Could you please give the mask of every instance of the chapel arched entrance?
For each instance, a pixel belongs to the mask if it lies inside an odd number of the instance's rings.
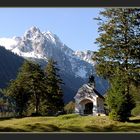
[[[93,101],[92,101],[88,99],[85,99],[80,102],[81,108],[81,110],[82,114],[87,115],[93,114]]]

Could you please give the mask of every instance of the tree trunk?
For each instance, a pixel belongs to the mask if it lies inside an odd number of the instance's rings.
[[[36,99],[35,104],[35,113],[38,114],[39,114],[39,99],[36,93],[35,95],[35,101]]]

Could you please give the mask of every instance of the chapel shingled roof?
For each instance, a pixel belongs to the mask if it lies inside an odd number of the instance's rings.
[[[92,83],[87,83],[89,84],[85,84],[80,88],[79,89],[77,93],[78,94],[82,94],[86,92],[86,93],[90,93],[89,94],[94,92],[95,94],[99,96],[99,97],[104,99],[104,97],[97,91]]]

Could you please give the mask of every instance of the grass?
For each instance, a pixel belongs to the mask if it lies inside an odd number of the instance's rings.
[[[63,115],[56,117],[32,117],[18,118],[4,119],[0,119],[0,132],[140,132],[140,117],[136,117],[130,118],[130,121],[128,122],[118,122],[110,120],[107,116],[95,116],[97,117],[89,116],[81,116],[74,114],[71,114],[67,115]]]

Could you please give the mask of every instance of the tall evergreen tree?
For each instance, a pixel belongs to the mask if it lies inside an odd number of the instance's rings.
[[[130,94],[126,94],[125,91],[125,87],[124,89],[126,82],[125,84],[125,79],[121,73],[119,73],[117,77],[116,75],[115,77],[111,79],[111,87],[108,92],[108,94],[105,101],[106,101],[107,106],[110,111],[109,115],[111,119],[120,121],[124,121],[128,120],[131,115],[131,110],[135,107],[135,103],[133,99],[133,96]]]
[[[45,69],[46,76],[47,78],[47,91],[48,95],[47,93],[48,96],[47,96],[49,103],[49,107],[48,105],[51,114],[55,114],[58,111],[63,110],[64,105],[63,100],[63,93],[61,88],[61,84],[63,83],[61,78],[60,77],[58,73],[59,69],[56,67],[57,63],[52,59],[49,59],[48,63]]]
[[[9,96],[10,96],[15,99],[16,104],[16,108],[19,116],[22,116],[24,112],[25,112],[31,105],[33,109],[34,107],[35,114],[41,114],[40,110],[39,112],[41,106],[40,105],[41,101],[43,100],[46,93],[46,89],[45,76],[43,71],[38,64],[35,64],[31,62],[27,61],[25,61],[21,68],[19,73],[16,79],[17,80],[15,80],[11,82],[9,87],[7,88],[7,92]],[[33,110],[32,111],[33,113]]]
[[[36,115],[40,115],[42,114],[41,109],[42,105],[41,107],[41,101],[42,103],[45,98],[44,98],[46,95],[46,79],[43,71],[39,65],[34,63],[28,62],[26,62],[24,67],[23,65],[23,70],[25,73],[23,74],[27,76],[27,79],[30,79],[26,82],[27,84],[28,90],[30,97],[30,104],[34,107],[34,111]]]
[[[23,85],[23,81],[21,81],[17,79],[18,80],[15,80],[11,81],[9,87],[8,87],[6,92],[8,96],[12,98],[13,100],[14,103],[15,101],[15,106],[14,110],[15,110],[17,116],[22,117],[24,114],[24,112],[27,108],[28,97],[27,92],[24,87]]]
[[[93,58],[96,62],[96,66],[97,74],[104,77],[104,78],[108,78],[111,83],[111,79],[118,76],[117,72],[116,74],[116,69],[119,69],[120,73],[123,73],[123,78],[125,83],[123,87],[124,89],[124,94],[127,99],[127,102],[129,102],[130,90],[130,83],[135,83],[139,84],[140,80],[140,56],[139,58],[140,50],[140,38],[139,40],[140,32],[140,9],[138,8],[106,8],[106,9],[100,12],[100,17],[96,18],[99,22],[99,28],[100,36],[96,39],[96,43],[98,44],[100,48],[99,51],[94,53],[94,58]],[[128,107],[129,109],[129,105],[128,103]]]

